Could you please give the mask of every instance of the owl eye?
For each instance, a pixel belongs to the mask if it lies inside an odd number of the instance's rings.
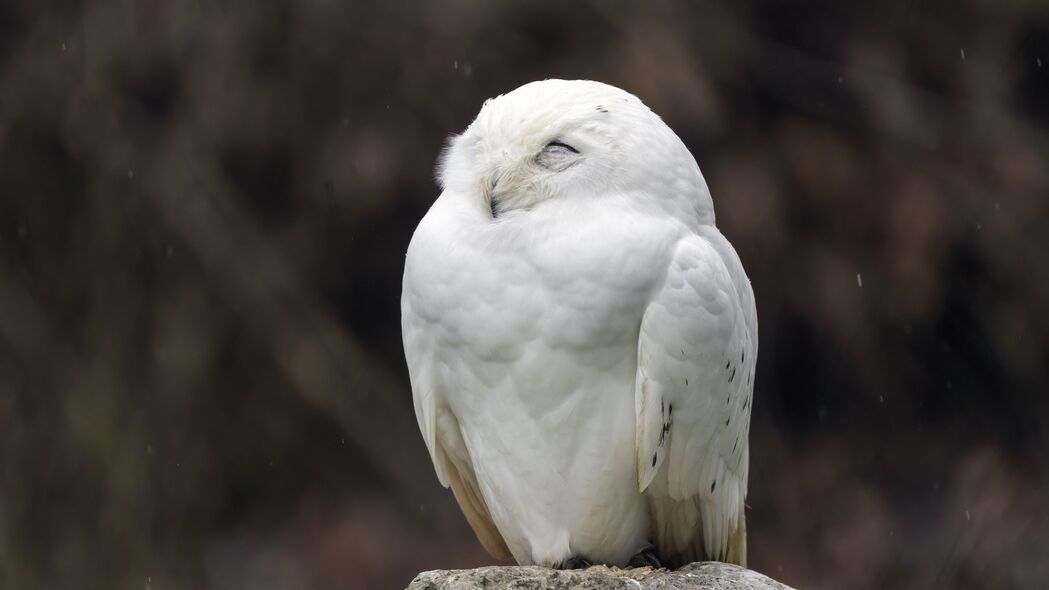
[[[540,165],[556,172],[562,171],[572,166],[577,163],[582,159],[578,150],[571,146],[558,140],[553,140],[546,145],[536,157],[536,162]]]
[[[553,140],[545,146],[544,151],[565,151],[569,152],[573,154],[577,154],[580,152],[573,147],[558,140]]]

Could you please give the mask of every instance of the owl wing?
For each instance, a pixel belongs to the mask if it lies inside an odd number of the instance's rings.
[[[413,312],[410,295],[406,293],[402,298],[402,334],[413,394],[416,417],[439,480],[444,487],[450,487],[461,509],[482,545],[495,559],[509,559],[511,555],[501,534],[496,526],[480,491],[471,458],[463,439],[458,420],[452,410],[445,402],[433,359],[435,343],[423,327],[425,321]]]
[[[678,242],[663,285],[656,291],[643,316],[639,337],[635,398],[638,482],[649,501],[653,524],[653,541],[665,560],[715,559],[745,564],[746,556],[744,509],[748,472],[748,434],[757,346],[757,321],[752,291],[734,249],[712,226],[702,237],[694,234]]]

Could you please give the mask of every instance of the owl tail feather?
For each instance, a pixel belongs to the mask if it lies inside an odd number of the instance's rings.
[[[692,562],[710,560],[734,564],[743,567],[747,567],[747,552],[745,512],[741,509],[732,526],[725,533],[720,550],[706,547],[704,543],[704,538],[701,527],[681,552],[672,552],[661,551],[660,556],[667,567],[674,569]],[[672,542],[665,528],[657,528],[656,543],[663,547],[673,547]]]
[[[730,532],[724,562],[736,564],[746,568],[747,561],[746,526],[744,512],[741,508],[737,521],[737,526]]]

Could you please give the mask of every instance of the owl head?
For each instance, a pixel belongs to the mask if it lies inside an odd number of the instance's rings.
[[[631,201],[635,206],[662,208],[689,215],[701,224],[715,221],[709,193],[696,161],[677,135],[637,97],[614,86],[592,81],[545,80],[533,82],[486,101],[476,118],[462,134],[451,137],[438,165],[438,179],[443,189],[475,201],[496,221],[525,213],[554,199],[598,199],[613,196]]]

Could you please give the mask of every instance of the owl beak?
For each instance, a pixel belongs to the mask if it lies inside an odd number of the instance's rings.
[[[502,174],[500,171],[496,171],[490,176],[488,180],[486,193],[488,198],[488,204],[493,219],[498,217],[500,210],[500,200],[499,195],[496,191],[498,184],[502,178]]]

